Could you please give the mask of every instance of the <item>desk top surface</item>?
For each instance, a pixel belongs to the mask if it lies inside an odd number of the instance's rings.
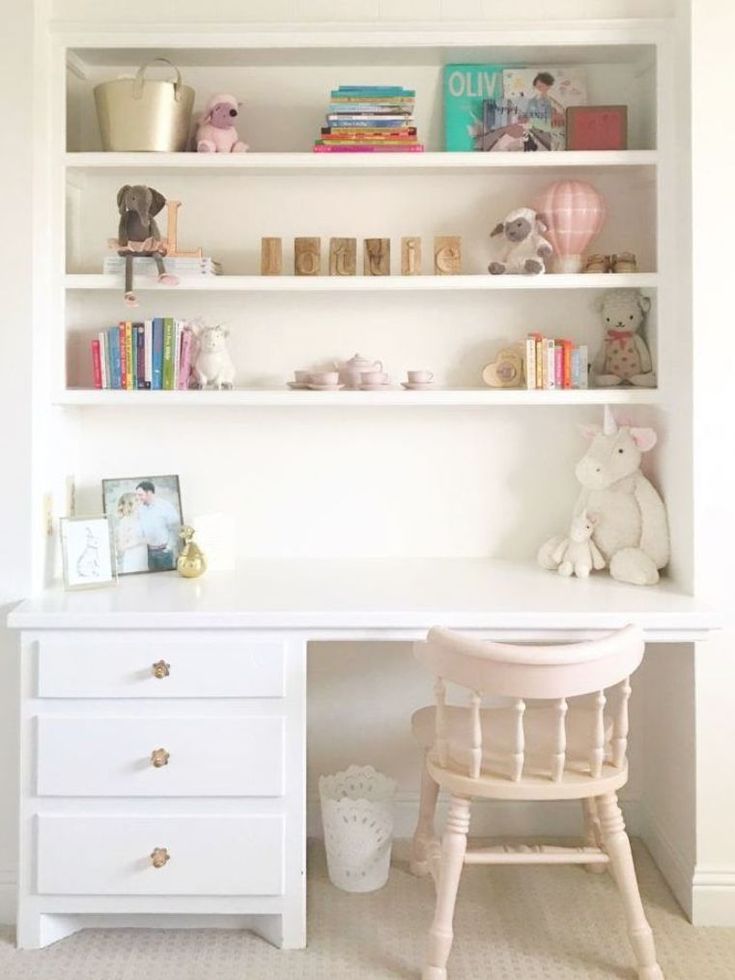
[[[600,574],[585,580],[569,579],[528,564],[488,559],[255,559],[244,562],[236,572],[209,572],[198,580],[186,580],[171,572],[122,577],[115,588],[70,592],[55,587],[23,602],[11,612],[7,623],[14,628],[117,629],[231,628],[301,630],[316,638],[415,637],[433,625],[486,631],[499,636],[555,636],[616,628],[630,622],[640,623],[650,640],[667,641],[699,639],[720,625],[720,615],[664,579],[657,587],[627,586]]]

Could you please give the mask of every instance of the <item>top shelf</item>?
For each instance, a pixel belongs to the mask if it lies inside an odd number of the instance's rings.
[[[551,169],[573,169],[580,172],[624,168],[626,173],[637,172],[651,174],[658,161],[658,153],[654,150],[628,150],[624,151],[567,151],[543,153],[474,153],[457,152],[355,153],[321,154],[310,152],[263,152],[228,155],[187,153],[70,152],[65,155],[66,170],[71,174],[99,174],[122,175],[133,171],[186,175],[205,174],[282,175],[311,173],[327,175],[365,173],[455,173],[478,174],[490,172],[513,172],[520,173]]]

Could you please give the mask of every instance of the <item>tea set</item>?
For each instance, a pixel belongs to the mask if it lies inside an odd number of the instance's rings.
[[[378,360],[374,361],[356,354],[340,365],[335,362],[330,369],[316,371],[294,370],[294,380],[287,383],[289,388],[296,390],[336,391],[344,389],[372,391],[386,390],[392,386],[390,376],[384,371],[382,362]],[[402,387],[411,390],[426,390],[434,387],[434,374],[427,370],[412,370],[407,372],[407,381],[401,382]]]

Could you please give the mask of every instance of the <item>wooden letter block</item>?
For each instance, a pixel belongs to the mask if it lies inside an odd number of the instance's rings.
[[[282,238],[264,237],[261,240],[261,275],[265,276],[282,274]]]
[[[403,237],[401,240],[401,275],[420,275],[422,262],[421,237]]]
[[[337,276],[356,276],[356,238],[330,238],[329,274]]]
[[[374,239],[364,239],[364,275],[373,276],[386,276],[390,275],[390,239],[374,238]]]
[[[294,241],[294,270],[296,276],[316,276],[321,274],[321,240],[317,237],[296,237]]]
[[[434,270],[436,275],[455,275],[461,272],[461,236],[439,236],[434,238]]]

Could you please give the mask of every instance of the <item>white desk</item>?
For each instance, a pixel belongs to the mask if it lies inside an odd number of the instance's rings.
[[[498,638],[551,641],[584,637],[632,622],[640,623],[649,643],[699,641],[718,625],[712,613],[665,583],[653,590],[621,585],[602,575],[587,581],[569,580],[530,566],[486,560],[364,560],[248,561],[235,573],[212,573],[192,582],[171,574],[129,576],[113,589],[84,592],[49,591],[20,605],[9,617],[9,625],[22,630],[20,859],[18,937],[21,947],[42,946],[91,923],[128,925],[160,914],[202,924],[239,920],[285,948],[305,944],[305,736],[307,644],[316,640],[414,640],[435,623]],[[154,869],[148,856],[155,847],[166,848],[171,860]],[[162,747],[171,754],[167,766],[153,767],[149,754]],[[169,676],[155,677],[151,665],[162,660],[171,666]]]

